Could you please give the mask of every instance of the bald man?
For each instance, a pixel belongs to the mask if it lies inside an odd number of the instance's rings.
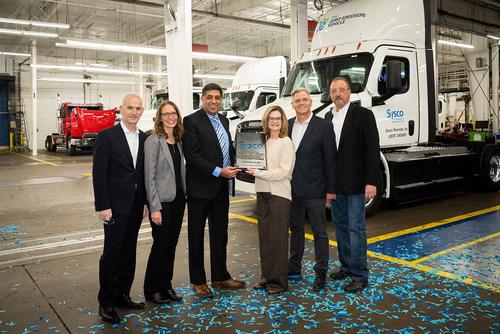
[[[134,277],[136,261],[136,249],[138,232],[143,218],[147,216],[146,193],[144,182],[144,145],[147,135],[136,127],[143,112],[142,100],[138,95],[129,94],[124,97],[120,110],[122,119],[120,123],[99,133],[96,139],[96,143],[93,155],[93,181],[95,204],[95,209],[103,222],[104,230],[104,250],[99,262],[99,276],[100,288],[98,296],[99,304],[99,313],[103,320],[112,323],[119,323],[121,320],[114,307],[138,309],[144,308],[144,303],[131,300],[130,291]]]

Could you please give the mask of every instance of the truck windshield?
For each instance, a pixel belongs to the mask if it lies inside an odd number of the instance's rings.
[[[334,77],[342,76],[347,78],[350,82],[351,92],[357,93],[363,90],[373,61],[372,55],[368,53],[357,54],[342,56],[311,61],[296,64],[291,71],[286,82],[283,95],[290,96],[293,90],[299,87],[306,88],[312,94],[318,94],[324,92],[329,92],[329,85]]]
[[[239,100],[241,103],[235,109],[239,111],[244,111],[250,109],[250,104],[255,93],[254,89],[248,91],[241,91],[228,93],[228,92],[224,93],[223,95],[222,110],[231,110],[231,106],[232,106],[234,102]]]
[[[168,100],[168,93],[164,93],[162,94],[158,94],[153,97],[151,109],[157,109],[161,103]]]

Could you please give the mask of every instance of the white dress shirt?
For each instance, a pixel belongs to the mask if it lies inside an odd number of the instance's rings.
[[[138,153],[139,145],[139,130],[137,127],[135,132],[130,131],[124,124],[121,120],[120,124],[125,134],[127,141],[133,160],[134,169],[136,166]]]
[[[335,106],[333,107],[332,112],[333,116],[332,121],[334,128],[337,150],[339,147],[340,139],[343,126],[350,104],[350,102],[348,102],[344,107],[337,111]]]
[[[304,135],[306,131],[313,114],[312,115],[312,111],[309,116],[304,122],[300,123],[296,118],[294,122],[292,134],[292,141],[296,152]]]

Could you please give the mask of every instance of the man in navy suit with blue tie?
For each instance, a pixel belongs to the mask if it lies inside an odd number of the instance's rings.
[[[222,104],[222,89],[218,84],[210,83],[202,88],[202,108],[190,115],[184,118],[184,124],[185,132],[183,140],[183,146],[186,163],[186,171],[188,214],[189,267],[190,281],[197,295],[204,298],[210,298],[214,295],[208,286],[204,265],[204,238],[205,222],[208,217],[210,248],[211,282],[212,287],[239,288],[244,286],[245,282],[233,279],[227,270],[226,261],[228,234],[229,189],[234,193],[234,178],[239,169],[231,166],[235,153],[229,131],[229,122],[226,117],[218,113]]]
[[[100,288],[98,296],[99,304],[99,313],[103,320],[112,323],[117,323],[121,321],[114,306],[136,309],[144,308],[144,303],[132,300],[130,294],[135,272],[137,236],[143,218],[147,216],[146,193],[144,182],[144,143],[147,136],[141,131],[136,126],[143,112],[142,100],[137,94],[129,94],[124,97],[120,110],[122,119],[120,123],[99,133],[97,137],[93,155],[93,168],[92,172],[95,202],[95,208],[104,224],[104,250],[99,262],[99,278]]]

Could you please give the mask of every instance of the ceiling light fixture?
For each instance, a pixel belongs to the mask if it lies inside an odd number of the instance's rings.
[[[11,29],[2,29],[4,28],[0,29],[0,34],[7,34],[20,35],[33,36],[42,37],[57,38],[59,34],[53,33],[39,32],[31,31],[27,31]]]
[[[155,55],[162,56],[166,56],[167,53],[165,48],[149,47],[144,47],[128,45],[108,43],[101,43],[81,41],[71,40],[67,39],[65,43],[56,43],[55,45],[59,47],[87,49],[102,51],[102,50],[109,51]],[[193,52],[191,56],[195,59],[243,62],[258,59],[253,57],[240,56],[220,54]]]
[[[443,44],[448,45],[461,47],[470,49],[474,49],[474,46],[472,45],[467,44],[459,43],[454,42],[445,40],[438,40],[439,45],[440,44]]]
[[[195,74],[194,73],[193,78],[210,79],[217,79],[228,80],[232,80],[234,79],[234,75],[224,75],[206,74]]]
[[[139,81],[122,81],[106,80],[90,79],[68,78],[57,78],[47,77],[43,77],[41,78],[37,78],[38,81],[64,82],[83,83],[109,84],[128,85],[132,85],[138,82]]]
[[[25,53],[8,52],[0,52],[0,55],[3,55],[18,56],[31,57],[31,54]]]
[[[58,28],[65,29],[69,29],[71,25],[67,24],[64,24],[48,22],[31,21],[25,20],[12,19],[4,18],[0,18],[0,22],[24,25],[28,25],[44,27]]]
[[[499,37],[492,35],[487,35],[486,37],[490,38],[491,39],[500,40],[500,37]]]
[[[146,76],[150,75],[154,76],[167,76],[167,73],[157,72],[139,72],[127,70],[111,69],[91,67],[75,66],[48,65],[38,64],[32,64],[29,66],[42,70],[50,70],[73,71],[80,71],[94,72],[116,74]]]

